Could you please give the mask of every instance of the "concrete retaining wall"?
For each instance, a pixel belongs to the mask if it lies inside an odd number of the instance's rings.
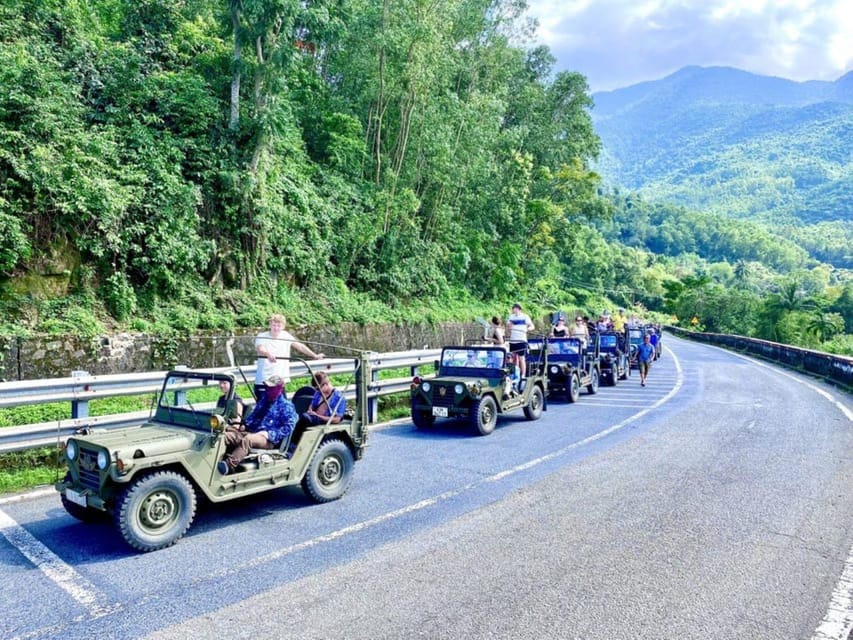
[[[0,338],[0,379],[8,381],[67,377],[76,369],[99,375],[164,370],[178,364],[194,367],[230,366],[227,342],[232,339],[231,348],[236,364],[251,364],[255,361],[253,341],[260,328],[229,334],[218,332],[202,332],[188,336],[166,338],[142,334],[125,333],[88,339],[71,336],[45,336],[29,338]],[[322,351],[329,357],[350,355],[336,345],[380,352],[404,351],[464,343],[466,339],[482,338],[483,328],[475,322],[459,323],[393,325],[389,324],[361,325],[346,323],[332,327],[288,327],[301,341],[310,342],[315,351]]]

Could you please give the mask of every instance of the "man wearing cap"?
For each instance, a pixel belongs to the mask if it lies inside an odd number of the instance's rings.
[[[230,473],[247,457],[250,449],[272,449],[278,447],[284,439],[289,439],[298,419],[294,405],[283,396],[284,381],[280,376],[274,375],[264,380],[264,392],[259,395],[257,403],[245,421],[245,430],[229,426],[225,433],[226,455],[217,465],[218,471],[224,475]]]
[[[508,318],[506,330],[510,353],[517,354],[520,375],[523,381],[526,375],[527,333],[535,327],[528,315],[523,312],[520,303],[515,303],[512,307],[511,313]]]

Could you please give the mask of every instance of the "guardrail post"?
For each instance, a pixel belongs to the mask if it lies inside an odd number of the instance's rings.
[[[372,424],[376,422],[379,413],[378,406],[379,397],[375,396],[368,399],[368,416],[370,424]],[[378,371],[374,369],[371,369],[371,373],[370,388],[374,387],[374,383],[378,381]]]
[[[80,418],[85,418],[89,417],[89,405],[87,400],[78,400],[76,399],[71,401],[71,417],[75,419]],[[81,370],[75,370],[71,372],[71,377],[74,378],[74,382],[75,386],[85,384],[79,379],[91,377],[89,372]]]

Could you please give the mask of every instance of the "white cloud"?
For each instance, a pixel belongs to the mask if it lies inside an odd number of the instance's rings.
[[[848,0],[609,0],[584,1],[530,0],[532,14],[540,20],[539,39],[550,47],[558,62],[558,69],[575,70],[586,75],[593,90],[610,89],[664,76],[686,65],[732,66],[758,73],[781,76],[796,80],[837,78],[853,66],[853,4]]]

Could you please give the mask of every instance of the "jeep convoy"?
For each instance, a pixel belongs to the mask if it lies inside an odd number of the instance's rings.
[[[369,360],[364,353],[356,361],[355,410],[339,422],[307,427],[277,450],[253,450],[234,472],[223,476],[216,469],[225,452],[226,409],[233,401],[237,381],[232,374],[178,369],[167,373],[151,417],[139,426],[104,431],[86,430],[67,439],[65,454],[68,470],[65,479],[55,484],[67,513],[86,523],[111,517],[116,529],[130,546],[144,552],[170,546],[183,536],[192,523],[199,497],[217,503],[300,483],[307,496],[320,503],[340,498],[351,485],[354,463],[363,457],[367,440],[367,384],[370,379]],[[217,403],[220,381],[227,381],[229,390],[223,402]],[[296,391],[294,402],[310,402],[311,395]]]
[[[107,430],[84,427],[68,438],[63,449],[68,473],[55,485],[67,513],[85,523],[110,520],[128,545],[144,553],[170,546],[180,539],[192,524],[199,499],[217,503],[298,484],[315,503],[328,502],[344,496],[352,481],[355,462],[365,454],[370,416],[368,390],[371,374],[367,351],[354,358],[354,391],[346,394],[353,400],[342,421],[300,426],[275,449],[251,450],[236,468],[225,474],[218,468],[226,452],[226,431],[241,427],[233,421],[238,381],[232,371],[177,369],[167,372],[148,419],[137,426]],[[417,429],[431,429],[439,418],[466,421],[479,436],[493,433],[500,415],[520,410],[528,420],[538,420],[553,396],[577,403],[582,386],[595,395],[602,379],[612,385],[629,376],[635,340],[641,340],[646,328],[593,333],[588,340],[577,337],[532,337],[528,342],[525,374],[521,377],[517,358],[502,346],[477,344],[443,347],[434,376],[416,376],[411,382],[410,405],[412,422]],[[306,411],[315,391],[307,386],[291,395],[298,415]]]

